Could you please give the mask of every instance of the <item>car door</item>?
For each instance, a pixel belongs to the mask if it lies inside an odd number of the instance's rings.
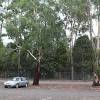
[[[26,84],[26,82],[24,78],[22,76],[21,78],[21,82],[22,86],[25,86]]]
[[[17,77],[19,78],[16,78],[16,82],[18,83],[15,83],[19,85],[17,86],[21,86],[21,78]]]
[[[18,84],[20,87],[23,86],[23,81],[21,77],[20,77],[17,79],[18,81],[17,80]]]

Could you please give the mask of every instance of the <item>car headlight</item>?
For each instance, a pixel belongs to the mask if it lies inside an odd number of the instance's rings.
[[[9,83],[5,82],[4,85],[9,85],[13,86],[17,84],[15,83]]]
[[[4,85],[6,85],[6,82],[4,82]]]

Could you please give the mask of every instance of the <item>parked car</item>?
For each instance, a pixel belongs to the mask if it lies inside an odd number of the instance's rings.
[[[17,88],[22,87],[28,87],[29,81],[24,77],[14,77],[13,79],[8,81],[4,82],[4,87],[6,88],[13,87]]]

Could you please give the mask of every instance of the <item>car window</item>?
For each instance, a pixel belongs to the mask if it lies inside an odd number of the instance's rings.
[[[17,78],[16,77],[16,81],[19,81],[21,79]]]
[[[26,81],[26,78],[22,77],[21,79],[22,81]]]
[[[17,78],[13,78],[13,81],[19,81],[21,79]]]

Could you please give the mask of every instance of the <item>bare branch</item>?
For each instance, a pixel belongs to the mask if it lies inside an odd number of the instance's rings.
[[[38,61],[36,57],[28,50],[26,51],[37,61]]]

